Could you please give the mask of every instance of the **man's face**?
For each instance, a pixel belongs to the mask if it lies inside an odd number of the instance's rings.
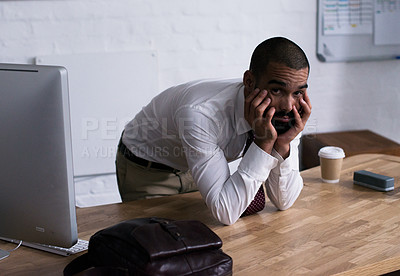
[[[270,63],[267,68],[266,73],[259,79],[255,81],[255,88],[268,91],[268,97],[272,100],[266,112],[273,106],[276,110],[272,120],[272,123],[279,134],[286,132],[290,127],[294,125],[294,118],[293,107],[294,105],[301,115],[302,115],[300,100],[307,90],[308,68],[298,70],[290,68],[282,64],[276,63]]]

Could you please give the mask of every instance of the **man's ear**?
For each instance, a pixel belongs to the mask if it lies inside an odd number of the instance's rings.
[[[248,92],[249,93],[255,89],[255,78],[253,74],[250,70],[245,71],[245,72],[243,76],[243,83],[245,87]]]

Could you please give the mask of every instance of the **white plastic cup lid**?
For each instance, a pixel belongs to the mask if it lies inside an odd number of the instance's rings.
[[[325,158],[328,159],[333,159],[344,158],[345,156],[345,154],[342,148],[338,147],[328,146],[321,148],[318,153],[319,157]]]

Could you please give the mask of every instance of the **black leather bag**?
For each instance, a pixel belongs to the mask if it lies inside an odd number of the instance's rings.
[[[74,275],[83,271],[87,274],[80,275],[206,275],[232,275],[232,258],[221,251],[222,241],[210,228],[198,221],[178,221],[156,218],[140,218],[126,221],[102,230],[96,233],[90,238],[88,252],[78,257],[65,267],[64,276]]]

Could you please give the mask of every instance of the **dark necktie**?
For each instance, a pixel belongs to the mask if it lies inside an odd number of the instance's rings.
[[[265,205],[265,196],[263,186],[262,184],[261,186],[250,204],[246,209],[241,216],[241,217],[246,216],[257,213],[258,212],[264,209]],[[254,134],[252,130],[248,132],[248,136],[245,147],[243,156],[244,155],[254,140]]]

